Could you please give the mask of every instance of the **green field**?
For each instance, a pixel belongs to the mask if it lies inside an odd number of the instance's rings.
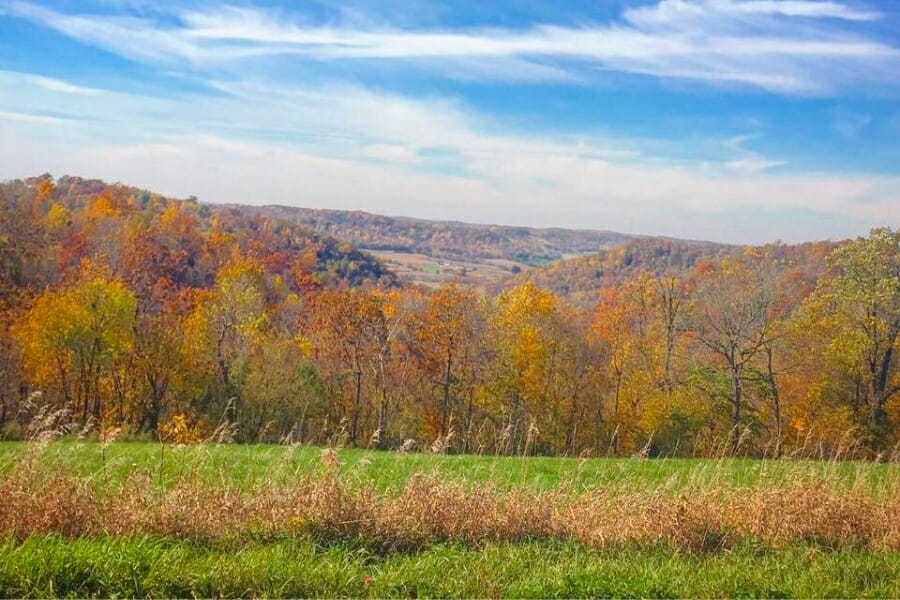
[[[71,535],[50,530],[15,536],[7,533],[0,536],[0,596],[154,596],[338,596],[401,597],[445,596],[560,597],[787,597],[900,597],[900,551],[895,547],[873,549],[851,540],[844,544],[811,536],[774,544],[745,536],[726,546],[694,551],[651,542],[588,546],[572,540],[545,538],[469,543],[448,539],[408,548],[376,545],[361,537],[323,535],[310,529],[269,531],[261,527],[219,537],[148,533]],[[606,491],[678,498],[709,489],[739,494],[765,488],[822,482],[836,494],[852,494],[894,503],[900,482],[900,465],[811,461],[577,459],[458,456],[395,453],[339,449],[336,478],[388,497],[399,495],[419,475],[469,488],[488,487],[501,493],[580,495]],[[66,441],[40,448],[33,477],[46,478],[63,473],[93,489],[101,497],[126,488],[129,476],[142,475],[147,494],[162,496],[186,482],[205,490],[236,490],[249,495],[323,473],[321,448],[225,445],[166,447],[151,443],[124,442],[107,445]],[[25,443],[0,443],[0,494],[8,493],[30,447]]]
[[[23,596],[218,597],[276,596],[287,597],[329,596],[380,597],[758,597],[897,597],[900,593],[900,557],[896,554],[868,554],[857,551],[826,552],[801,545],[778,551],[751,547],[741,548],[725,554],[696,555],[653,549],[628,549],[612,551],[591,551],[574,544],[543,543],[493,544],[477,550],[443,544],[415,553],[380,554],[348,545],[324,547],[305,540],[206,546],[169,539],[149,538],[64,540],[54,536],[0,545],[0,593],[5,597]]]
[[[627,458],[578,459],[574,458],[412,454],[342,448],[339,452],[341,474],[348,479],[370,483],[380,490],[399,490],[414,475],[432,475],[467,484],[489,483],[502,489],[525,488],[548,490],[564,485],[577,490],[612,487],[657,490],[661,488],[676,490],[693,485],[721,485],[727,487],[775,485],[799,478],[828,479],[831,484],[849,488],[861,487],[876,493],[887,492],[900,481],[900,465],[844,461],[768,461],[749,459],[665,459],[642,460]],[[50,444],[43,454],[43,462],[49,467],[57,466],[70,473],[102,479],[104,484],[114,485],[136,471],[145,471],[164,486],[185,475],[196,475],[213,485],[225,483],[245,488],[264,482],[288,482],[299,475],[316,471],[320,466],[321,448],[291,447],[272,445],[211,445],[161,446],[155,443],[115,442],[101,451],[99,444],[63,441]],[[6,472],[18,461],[28,444],[24,442],[0,442],[0,474]]]

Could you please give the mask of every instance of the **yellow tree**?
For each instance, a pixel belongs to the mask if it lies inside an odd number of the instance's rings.
[[[134,294],[118,281],[109,280],[85,267],[80,283],[57,290],[47,291],[38,298],[18,330],[18,336],[26,363],[36,385],[55,390],[64,404],[85,423],[90,415],[99,422],[103,417],[104,406],[101,382],[117,358],[130,351],[133,343],[133,328],[137,303]]]
[[[645,423],[647,403],[659,389],[665,389],[667,394],[671,391],[671,372],[676,340],[675,329],[680,300],[671,297],[671,306],[665,307],[656,295],[663,285],[646,273],[642,273],[617,287],[602,290],[600,301],[596,307],[592,331],[607,346],[607,367],[612,384],[609,423],[609,450],[615,454],[624,446],[633,452],[652,439],[659,417]]]
[[[826,351],[831,362],[844,365],[841,369],[851,381],[858,382],[852,395],[855,413],[866,412],[861,416],[867,426],[869,445],[874,449],[883,448],[889,441],[890,431],[887,404],[900,393],[896,354],[900,349],[900,233],[887,228],[873,229],[867,238],[859,238],[833,251],[828,262],[836,275],[822,279],[806,303],[805,310],[820,317],[828,343]]]
[[[472,375],[471,363],[479,353],[477,345],[481,314],[479,300],[475,292],[454,283],[446,283],[426,296],[423,308],[410,317],[410,345],[418,367],[425,377],[428,389],[438,391],[433,411],[437,427],[430,434],[445,436],[454,417],[463,421],[467,433],[471,425],[472,413]],[[468,399],[465,411],[459,402],[462,395]]]
[[[309,358],[310,346],[302,339],[277,331],[269,331],[266,336],[264,343],[258,344],[250,356],[242,390],[241,419],[242,429],[255,435],[254,441],[261,442],[285,440],[298,441],[326,442],[316,435],[321,433],[325,413],[325,388]]]
[[[607,346],[608,367],[613,386],[612,397],[612,429],[610,433],[610,448],[613,453],[617,452],[620,438],[619,430],[622,425],[621,404],[626,378],[630,373],[634,362],[635,346],[633,339],[631,308],[622,290],[618,288],[607,288],[601,292],[601,299],[595,309],[595,319],[592,332]],[[599,404],[596,417],[598,427],[604,420],[603,405]]]
[[[529,281],[500,295],[493,310],[492,334],[496,358],[493,372],[495,395],[501,403],[505,435],[499,444],[500,451],[517,451],[525,447],[534,433],[534,425],[543,421],[542,417],[552,410],[554,382],[563,342],[554,330],[558,300],[552,292],[539,288],[533,282]]]
[[[408,346],[399,342],[409,315],[409,307],[406,301],[406,296],[398,290],[383,290],[375,289],[370,292],[372,303],[376,310],[372,311],[368,323],[375,351],[369,356],[368,367],[371,372],[377,388],[377,425],[372,440],[380,447],[385,447],[392,436],[391,428],[394,415],[397,411],[395,406],[398,393],[403,386],[409,360]]]
[[[188,321],[191,307],[187,306],[187,300],[167,302],[160,312],[138,314],[136,326],[136,336],[131,364],[137,387],[137,392],[133,404],[133,416],[135,428],[156,433],[166,417],[191,412],[191,401],[203,394],[210,382],[204,379],[203,369],[198,369],[196,360],[204,353],[197,350],[200,342],[195,322],[193,329]]]
[[[677,350],[677,345],[683,330],[684,320],[686,316],[686,306],[688,299],[688,289],[685,281],[677,276],[669,273],[654,278],[655,301],[658,317],[662,326],[663,336],[663,362],[661,386],[670,398],[675,385],[675,362]]]
[[[187,352],[197,354],[212,363],[220,393],[215,399],[216,409],[224,409],[225,419],[232,423],[237,420],[240,409],[242,379],[246,374],[246,365],[255,345],[260,342],[267,320],[262,269],[256,264],[236,253],[217,271],[215,288],[202,294],[195,310],[188,320],[187,327],[190,333],[185,342],[191,349]]]

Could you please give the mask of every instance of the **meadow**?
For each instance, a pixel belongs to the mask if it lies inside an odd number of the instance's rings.
[[[738,488],[782,485],[800,479],[827,481],[829,485],[847,489],[864,488],[879,495],[893,490],[900,482],[900,466],[894,463],[830,460],[764,460],[733,458],[705,459],[666,458],[643,460],[628,458],[583,459],[536,456],[522,457],[487,455],[450,455],[341,448],[338,452],[338,471],[343,479],[368,484],[385,491],[401,489],[414,476],[429,476],[461,484],[490,484],[501,489],[522,488],[549,491],[561,487],[587,490],[613,487],[652,491],[661,489],[678,490],[688,486]],[[41,446],[41,464],[74,475],[96,478],[102,473],[105,485],[120,485],[130,474],[146,473],[165,488],[189,475],[213,485],[229,485],[245,489],[270,482],[286,483],[319,470],[322,464],[322,448],[306,446],[223,444],[161,445],[154,442],[116,442],[104,446],[98,443],[61,440]],[[31,442],[9,441],[0,443],[0,474],[8,473],[35,444]]]
[[[718,459],[598,459],[440,455],[272,445],[160,445],[155,442],[0,442],[0,596],[370,596],[374,597],[473,596],[533,597],[610,596],[892,597],[900,595],[900,465],[863,462]]]

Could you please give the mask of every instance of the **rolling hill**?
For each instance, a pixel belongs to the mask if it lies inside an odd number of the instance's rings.
[[[707,242],[632,235],[603,230],[578,230],[559,228],[537,228],[438,221],[378,215],[367,212],[278,206],[261,206],[230,205],[227,209],[247,214],[259,213],[269,217],[294,223],[349,242],[375,255],[406,282],[432,286],[451,279],[494,293],[512,284],[529,279],[555,292],[575,298],[590,296],[601,287],[614,284],[642,270],[655,273],[688,271],[702,260],[713,260],[741,252],[744,247]]]
[[[220,206],[201,204],[194,199],[178,200],[133,187],[67,175],[56,179],[48,175],[0,183],[0,309],[8,296],[28,290],[36,292],[63,279],[76,277],[88,264],[128,281],[135,289],[157,290],[167,286],[175,290],[211,288],[220,269],[236,256],[249,257],[263,268],[265,276],[291,292],[310,286],[354,285],[396,285],[397,277],[378,260],[349,243],[296,224]]]
[[[633,236],[609,231],[575,230],[556,228],[536,228],[428,220],[378,215],[364,212],[279,206],[261,206],[232,205],[227,208],[248,214],[259,213],[268,217],[288,221],[346,241],[377,256],[393,271],[406,281],[431,286],[453,278],[485,290],[496,289],[518,273],[557,261],[616,247],[628,241]]]
[[[632,239],[617,247],[592,254],[556,262],[518,274],[505,283],[504,288],[516,285],[528,280],[578,303],[596,302],[597,294],[602,288],[618,285],[643,271],[656,275],[689,273],[703,262],[715,262],[726,258],[739,256],[748,249],[744,246],[646,237]],[[839,243],[829,241],[794,244],[773,243],[755,248],[769,258],[776,269],[782,271],[791,270],[804,280],[812,284],[826,271],[826,257]]]
[[[199,233],[215,230],[231,238],[246,252],[266,252],[268,261],[285,263],[273,266],[287,275],[289,265],[303,264],[311,279],[320,283],[343,282],[353,285],[366,281],[395,281],[434,286],[451,279],[492,294],[527,280],[577,301],[590,301],[603,286],[615,285],[643,270],[656,274],[689,272],[704,260],[717,260],[744,252],[744,246],[617,233],[609,231],[491,225],[394,217],[354,211],[278,206],[256,206],[169,200],[145,190],[77,177],[61,177],[41,210],[49,210],[54,202],[71,214],[88,214],[98,194],[110,196],[121,223],[130,222],[123,232],[142,219],[156,220],[170,203],[176,203],[192,218]],[[818,273],[824,268],[824,256],[834,245],[826,242],[792,246],[780,244],[770,246],[779,258]],[[10,209],[34,192],[44,177],[2,184],[2,192]],[[85,243],[94,225],[83,231],[83,219],[75,218],[60,241]],[[203,286],[211,284],[211,270],[191,284]],[[203,233],[193,244],[208,236]]]
[[[345,240],[375,255],[404,281],[432,286],[451,278],[493,294],[527,280],[578,302],[592,302],[600,288],[618,284],[642,271],[660,275],[664,273],[687,273],[704,261],[714,261],[744,253],[745,246],[702,241],[625,234],[602,230],[577,230],[558,228],[535,228],[436,221],[378,215],[365,212],[276,206],[229,206],[228,210],[250,214],[258,212],[269,217],[294,223]],[[765,246],[766,251],[775,261],[803,272],[812,280],[825,270],[825,257],[835,244],[831,242],[814,242],[794,245],[776,243]]]

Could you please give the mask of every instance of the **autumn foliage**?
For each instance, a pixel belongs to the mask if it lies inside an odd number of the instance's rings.
[[[45,177],[3,184],[0,196],[0,424],[6,437],[27,437],[26,425],[41,411],[58,413],[71,429],[120,427],[124,435],[197,441],[225,432],[238,441],[307,443],[508,454],[839,456],[891,457],[900,439],[900,380],[896,357],[900,341],[900,233],[878,228],[867,237],[828,248],[828,260],[804,261],[810,254],[775,245],[727,253],[680,268],[635,272],[578,304],[527,278],[493,297],[452,283],[435,289],[403,286],[375,260],[345,243],[284,222],[99,182]]]

